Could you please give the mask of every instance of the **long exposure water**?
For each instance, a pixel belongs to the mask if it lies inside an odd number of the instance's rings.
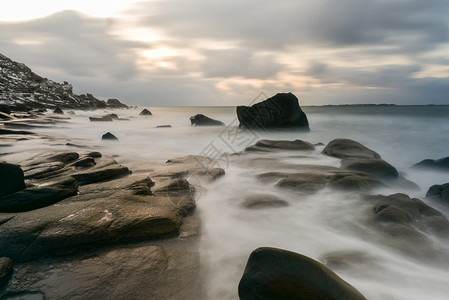
[[[316,150],[307,154],[291,152],[247,155],[243,158],[217,161],[227,174],[213,183],[195,182],[203,188],[196,198],[202,225],[200,245],[204,299],[238,299],[237,287],[250,252],[260,246],[278,247],[297,252],[321,261],[327,256],[337,253],[357,254],[363,257],[362,262],[351,268],[333,270],[358,289],[369,299],[392,299],[403,300],[426,299],[447,299],[449,294],[449,267],[433,265],[425,259],[412,258],[381,243],[364,222],[365,207],[359,195],[326,189],[312,195],[303,195],[259,182],[255,176],[264,172],[292,170],[297,164],[313,164],[339,166],[339,160],[319,154],[324,146],[317,146]],[[399,170],[406,178],[415,182],[421,190],[390,190],[374,191],[385,194],[400,192],[423,199],[430,185],[449,182],[449,173],[423,171],[409,168],[414,164],[426,158],[436,159],[449,156],[449,106],[341,106],[336,107],[304,107],[312,129],[309,133],[293,132],[261,132],[239,131],[234,107],[149,107],[154,116],[139,116],[140,108],[98,111],[77,111],[66,121],[55,126],[38,130],[76,145],[83,145],[107,154],[117,155],[117,161],[132,168],[143,170],[152,163],[162,164],[169,158],[191,154],[207,155],[214,158],[221,154],[238,152],[260,139],[292,140],[297,139],[325,145],[334,138],[351,138],[374,150]],[[13,154],[5,157],[13,161],[31,153],[68,148],[64,143],[43,143],[41,139],[19,142],[7,150]],[[274,209],[249,210],[242,207],[243,198],[255,194],[274,195],[288,202],[290,206]],[[225,123],[225,127],[191,127],[189,117],[199,112]],[[88,117],[113,112],[128,120],[109,122],[90,122]],[[120,139],[117,143],[101,142],[101,135],[109,131]],[[449,211],[446,207],[435,207],[448,217]],[[171,125],[171,128],[155,128],[159,125]],[[440,246],[449,251],[449,242]]]

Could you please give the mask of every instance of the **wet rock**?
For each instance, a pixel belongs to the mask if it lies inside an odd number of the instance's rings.
[[[430,187],[426,194],[426,197],[430,198],[449,205],[449,183],[445,183],[447,184],[438,185],[434,185]]]
[[[102,135],[102,140],[113,140],[118,141],[118,138],[113,134],[109,132],[106,132],[108,133]]]
[[[11,292],[4,295],[1,299],[4,300],[45,300],[45,294],[39,291],[20,291],[16,292]]]
[[[288,202],[277,197],[272,195],[260,194],[256,194],[258,195],[252,195],[245,198],[242,204],[244,208],[253,209],[257,209],[274,208],[290,206]]]
[[[362,294],[321,263],[300,254],[280,249],[270,248],[258,248],[252,252],[249,258],[243,275],[239,284],[238,290],[240,299],[245,300],[282,299],[288,300],[298,299],[307,300],[326,299],[333,300],[366,299]]]
[[[7,195],[12,194],[21,190],[25,189],[24,174],[20,166],[4,162],[0,162],[0,198]]]
[[[238,106],[236,110],[237,116],[240,123],[239,127],[244,127],[250,129],[262,130],[273,129],[295,129],[307,131],[310,131],[308,120],[306,115],[302,110],[299,105],[298,99],[291,93],[279,93],[274,96],[251,106]]]
[[[119,120],[119,119],[118,115],[114,113],[109,113],[111,114],[108,114],[102,117],[105,118],[110,118],[114,120]]]
[[[222,122],[208,117],[202,114],[197,114],[191,117],[190,116],[191,126],[223,126],[226,125]]]
[[[148,109],[144,109],[138,114],[141,116],[148,116],[153,114],[148,110]]]
[[[449,222],[446,217],[438,211],[416,198],[411,198],[404,194],[399,193],[387,196],[375,195],[364,197],[374,205],[371,212],[371,222],[378,230],[391,238],[390,243],[394,246],[412,255],[434,255],[438,249],[427,235],[429,234],[446,239],[449,235]]]
[[[169,125],[160,125],[156,126],[156,128],[170,128],[173,126]]]
[[[13,119],[16,118],[8,114],[1,112],[0,113],[0,119]]]
[[[426,159],[412,166],[413,168],[430,169],[442,171],[448,171],[449,169],[449,157],[439,159],[435,160],[430,159]]]
[[[328,145],[323,149],[322,153],[329,156],[340,158],[350,158],[371,159],[379,159],[381,158],[379,154],[372,150],[355,141],[348,139],[335,139],[328,143]]]
[[[58,107],[54,109],[53,112],[55,114],[64,114],[63,110],[60,108]]]
[[[370,175],[379,179],[397,179],[399,176],[397,169],[390,164],[385,161],[381,159],[343,159],[342,161],[341,168],[354,171],[359,171],[367,173]]]
[[[358,191],[369,190],[379,187],[384,186],[383,183],[367,174],[359,173],[341,173],[333,175],[329,179],[329,185],[334,188],[342,190],[354,191]]]
[[[13,262],[10,258],[6,257],[0,257],[0,288],[8,281],[12,273],[13,269]]]
[[[48,183],[44,185],[29,188],[4,197],[0,198],[0,212],[21,212],[33,210],[39,208],[45,207],[60,201],[66,198],[77,194],[78,190],[78,182],[72,177],[68,177],[59,181]]]
[[[244,150],[248,152],[258,151],[265,152],[269,152],[283,150],[306,151],[311,151],[315,149],[314,145],[310,143],[301,140],[287,141],[264,140],[260,140],[254,145],[248,147]]]
[[[78,182],[80,185],[84,185],[94,183],[111,180],[126,175],[131,174],[131,171],[127,167],[115,164],[117,165],[111,165],[111,166],[95,168],[73,174],[72,175]]]
[[[326,186],[328,179],[328,175],[324,174],[304,173],[298,173],[296,174],[292,174],[283,179],[280,180],[276,185],[280,187],[292,189],[307,193],[314,193],[320,190]]]
[[[99,117],[89,117],[89,120],[92,122],[111,122],[114,120],[111,117],[107,116],[103,116]]]

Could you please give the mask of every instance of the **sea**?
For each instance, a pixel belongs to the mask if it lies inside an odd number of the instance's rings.
[[[213,183],[191,178],[197,189],[196,200],[201,223],[199,250],[201,265],[201,277],[204,299],[238,299],[237,287],[250,253],[258,247],[276,247],[300,253],[324,263],[327,257],[346,255],[360,257],[359,261],[344,268],[333,268],[335,272],[371,300],[420,300],[424,299],[447,300],[449,296],[449,265],[434,265],[428,259],[409,256],[373,238],[365,219],[366,207],[358,194],[326,189],[310,196],[277,188],[273,185],[259,182],[256,178],[258,174],[274,171],[292,171],[295,165],[306,164],[328,165],[337,167],[341,164],[338,159],[322,155],[321,151],[327,143],[336,138],[352,139],[378,152],[382,158],[397,168],[402,175],[419,186],[420,190],[390,188],[371,192],[387,195],[400,192],[419,198],[438,209],[449,219],[449,208],[425,199],[425,194],[431,185],[449,183],[449,173],[410,168],[424,159],[437,159],[449,156],[449,106],[430,106],[351,105],[347,106],[302,106],[310,123],[310,132],[286,131],[253,131],[240,129],[235,107],[147,107],[153,116],[138,116],[144,106],[127,109],[65,112],[63,120],[57,125],[35,129],[52,137],[47,140],[35,139],[16,143],[11,147],[0,149],[10,153],[1,159],[17,161],[31,154],[48,151],[77,149],[67,143],[113,155],[118,162],[140,172],[157,164],[163,165],[170,158],[188,155],[201,155],[213,158],[213,167],[222,167],[227,174]],[[303,140],[317,145],[315,151],[304,153],[297,152],[255,153],[237,159],[231,154],[238,153],[261,139],[282,140]],[[250,210],[242,206],[244,199],[255,194],[273,195],[289,202],[287,207]],[[191,126],[189,118],[196,114],[202,114],[223,122],[225,126]],[[115,113],[122,119],[111,122],[90,122],[88,117]],[[118,142],[101,141],[101,136],[109,131],[119,138]],[[449,251],[449,242],[440,241],[442,249]],[[172,127],[156,127],[169,124]]]

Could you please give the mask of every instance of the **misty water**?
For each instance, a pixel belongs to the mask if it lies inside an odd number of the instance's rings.
[[[337,253],[361,258],[359,262],[348,268],[332,268],[335,272],[359,290],[369,299],[395,299],[399,300],[432,299],[447,299],[449,292],[449,266],[435,265],[425,258],[419,259],[408,256],[385,244],[366,223],[366,206],[359,194],[326,189],[312,195],[304,195],[257,181],[256,175],[272,171],[294,172],[295,165],[308,164],[339,166],[340,160],[320,154],[324,146],[318,146],[313,152],[254,153],[239,157],[226,155],[212,166],[225,169],[226,175],[215,182],[207,183],[192,177],[192,183],[197,186],[197,211],[201,217],[200,254],[204,299],[238,299],[237,287],[250,252],[260,246],[277,247],[301,253],[322,262],[328,257]],[[430,185],[449,182],[449,173],[425,171],[409,168],[414,164],[426,158],[436,159],[449,156],[449,107],[445,106],[359,106],[342,107],[304,107],[311,126],[311,132],[255,132],[239,130],[234,107],[175,107],[167,108],[149,107],[154,116],[139,116],[140,109],[93,111],[77,111],[66,120],[55,127],[38,129],[62,142],[35,140],[19,142],[7,150],[13,153],[5,158],[19,161],[23,156],[50,150],[68,150],[66,142],[87,147],[107,154],[116,155],[116,160],[133,170],[142,171],[164,163],[169,158],[195,154],[217,158],[226,153],[236,153],[261,139],[289,140],[300,139],[316,144],[321,142],[325,145],[334,138],[351,138],[374,150],[395,167],[408,179],[416,183],[422,190],[385,189],[372,192],[386,195],[399,192],[423,199]],[[251,210],[241,207],[245,197],[255,194],[275,195],[289,203],[288,207]],[[226,127],[191,127],[189,117],[199,112],[225,123]],[[88,117],[113,112],[128,120],[109,122],[90,122]],[[109,131],[119,138],[119,142],[101,142],[101,135]],[[448,217],[449,208],[427,202]],[[441,249],[449,253],[449,242],[436,241]],[[160,125],[171,125],[171,128],[155,128]]]

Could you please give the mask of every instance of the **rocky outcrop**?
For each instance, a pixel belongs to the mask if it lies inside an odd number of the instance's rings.
[[[291,93],[279,93],[274,96],[251,106],[238,106],[236,110],[237,116],[240,123],[239,127],[244,127],[253,130],[288,129],[293,129],[306,131],[310,131],[308,120],[306,115],[302,110],[299,105],[298,99]]]
[[[426,159],[412,166],[414,168],[428,169],[442,171],[449,171],[449,157],[444,157],[446,158],[436,159],[437,160],[430,159]]]
[[[449,183],[445,183],[447,184],[438,185],[434,185],[430,187],[426,194],[426,197],[430,198],[449,205]]]
[[[127,108],[128,106],[122,103],[117,99],[108,99],[106,102],[108,107],[113,108]]]
[[[379,179],[397,179],[399,176],[397,169],[390,164],[385,161],[381,159],[343,159],[341,164],[341,168],[354,171],[359,171],[367,173]]]
[[[260,140],[254,145],[250,146],[245,149],[246,152],[256,152],[254,151],[267,152],[288,150],[299,151],[311,151],[315,149],[314,145],[310,143],[300,140],[289,141],[275,140]]]
[[[378,230],[388,237],[390,237],[389,242],[394,246],[412,255],[416,255],[421,257],[432,256],[437,256],[438,250],[436,246],[428,235],[435,236],[446,239],[449,237],[449,223],[448,219],[438,211],[426,204],[421,199],[413,198],[401,193],[390,195],[389,196],[379,195],[366,196],[365,199],[373,206],[370,215],[370,223]]]
[[[192,126],[223,126],[226,125],[222,122],[208,117],[202,114],[197,114],[195,115],[190,117],[191,125]]]
[[[288,299],[314,300],[318,299],[339,300],[367,300],[362,294],[324,265],[310,258],[297,253],[275,248],[258,248],[252,252],[249,258],[244,272],[238,287],[239,296],[241,300]]]
[[[20,166],[3,162],[0,162],[0,198],[5,196],[19,191],[25,189],[24,174]]]
[[[347,158],[368,159],[379,159],[381,158],[379,154],[372,150],[355,141],[348,139],[335,139],[328,143],[328,145],[323,149],[322,153],[326,155],[338,158]]]
[[[61,84],[40,76],[31,71],[26,65],[13,61],[0,53],[0,102],[11,109],[17,111],[31,111],[32,109],[47,108],[54,109],[58,107],[64,109],[93,109],[111,107],[111,108],[126,107],[126,105],[122,104],[117,100],[107,102],[100,100],[89,94],[78,95],[73,93],[73,89],[72,85],[66,82]]]

